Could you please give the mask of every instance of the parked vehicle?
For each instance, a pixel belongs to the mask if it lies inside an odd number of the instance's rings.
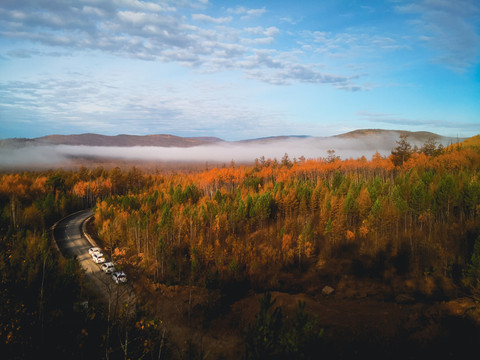
[[[95,253],[100,253],[100,251],[101,253],[100,248],[96,247],[93,247],[89,249],[88,252],[91,256],[92,255]]]
[[[111,262],[106,262],[101,265],[101,269],[106,273],[108,274],[112,273],[116,271],[116,269],[113,263]]]
[[[116,284],[125,283],[127,282],[127,278],[125,273],[122,271],[117,271],[112,274],[112,278],[113,280]]]
[[[102,253],[98,252],[97,253],[93,253],[92,257],[94,262],[98,264],[103,263],[106,261]]]

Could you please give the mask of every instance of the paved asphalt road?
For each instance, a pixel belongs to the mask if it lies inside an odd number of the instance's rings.
[[[92,210],[85,210],[73,214],[63,219],[56,224],[54,231],[54,236],[61,252],[65,257],[69,258],[76,257],[82,267],[86,271],[86,276],[89,281],[91,289],[99,296],[103,297],[105,301],[113,300],[132,301],[133,297],[132,288],[127,284],[117,286],[113,281],[110,274],[106,274],[100,269],[100,265],[95,263],[87,250],[93,246],[85,237],[82,232],[82,225],[84,221],[94,214]]]
[[[74,214],[60,221],[55,228],[54,236],[62,254],[69,258],[76,257],[84,269],[89,273],[98,273],[101,271],[97,265],[92,261],[91,255],[88,254],[88,249],[92,246],[83,235],[81,229],[83,222],[88,218],[93,215],[93,211],[89,210],[85,210]]]

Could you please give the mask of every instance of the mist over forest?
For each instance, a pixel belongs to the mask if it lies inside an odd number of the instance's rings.
[[[31,167],[40,168],[66,166],[71,165],[73,160],[83,159],[183,163],[203,163],[222,164],[234,161],[238,163],[252,163],[257,158],[275,159],[279,160],[286,154],[292,159],[297,159],[303,157],[307,159],[317,159],[327,157],[329,150],[335,150],[335,155],[343,159],[365,157],[369,159],[377,152],[383,156],[388,156],[399,137],[399,132],[391,131],[378,133],[368,134],[356,137],[278,137],[231,142],[221,141],[195,146],[101,146],[37,143],[22,145],[0,147],[0,168],[19,167]],[[453,142],[453,138],[441,137],[434,134],[430,134],[436,137],[436,142],[445,146]],[[428,138],[424,136],[409,139],[412,145],[420,147]]]

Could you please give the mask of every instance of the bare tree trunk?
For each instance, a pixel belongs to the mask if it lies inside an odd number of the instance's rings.
[[[15,201],[15,197],[12,197],[11,202],[11,209],[12,215],[13,227],[16,228],[16,210]]]
[[[42,335],[43,337],[44,317],[44,289],[45,273],[46,259],[47,257],[45,253],[44,256],[43,262],[42,277],[40,295],[40,307],[39,316],[41,324],[41,329]]]
[[[163,330],[162,335],[160,346],[157,360],[160,360],[161,359],[161,355],[164,344],[165,334],[165,330],[166,332],[165,326],[163,326]]]
[[[107,360],[109,359],[109,344],[110,330],[111,302],[111,291],[109,288],[108,304],[107,323],[107,331],[105,343],[105,356]]]
[[[145,258],[148,263],[149,249],[149,239],[148,224],[148,220],[146,223],[146,251]]]

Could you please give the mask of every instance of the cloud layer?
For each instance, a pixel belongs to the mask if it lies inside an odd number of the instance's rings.
[[[206,2],[193,0],[180,2],[170,1],[149,2],[136,0],[74,1],[67,3],[59,0],[25,1],[6,0],[0,8],[0,34],[7,38],[30,41],[44,45],[73,50],[97,50],[117,56],[164,62],[173,62],[204,71],[220,71],[231,69],[243,70],[248,77],[274,84],[287,84],[295,82],[323,83],[332,85],[340,89],[349,90],[353,87],[352,78],[347,75],[326,73],[316,64],[306,64],[291,54],[288,60],[282,50],[259,55],[263,46],[273,44],[280,30],[274,26],[265,27],[259,26],[254,27],[228,26],[233,20],[242,21],[260,17],[266,12],[266,8],[250,9],[239,6],[227,9],[225,16],[215,17],[199,12],[194,12],[188,17],[183,14],[204,9]],[[13,57],[31,56],[33,53],[23,49],[19,49],[7,54]]]
[[[290,159],[303,157],[312,159],[325,158],[328,150],[335,150],[335,154],[343,159],[365,157],[369,158],[377,152],[384,156],[389,155],[399,135],[393,133],[389,135],[375,135],[358,138],[292,138],[284,140],[265,140],[261,142],[242,142],[201,146],[184,148],[174,147],[115,147],[59,145],[53,146],[34,146],[19,148],[0,148],[0,168],[17,167],[47,167],[68,165],[72,158],[81,158],[132,161],[140,161],[164,163],[190,163],[195,162],[199,163],[210,162],[214,164],[229,163],[233,160],[238,163],[252,163],[254,159],[262,157],[279,160],[287,153]]]

